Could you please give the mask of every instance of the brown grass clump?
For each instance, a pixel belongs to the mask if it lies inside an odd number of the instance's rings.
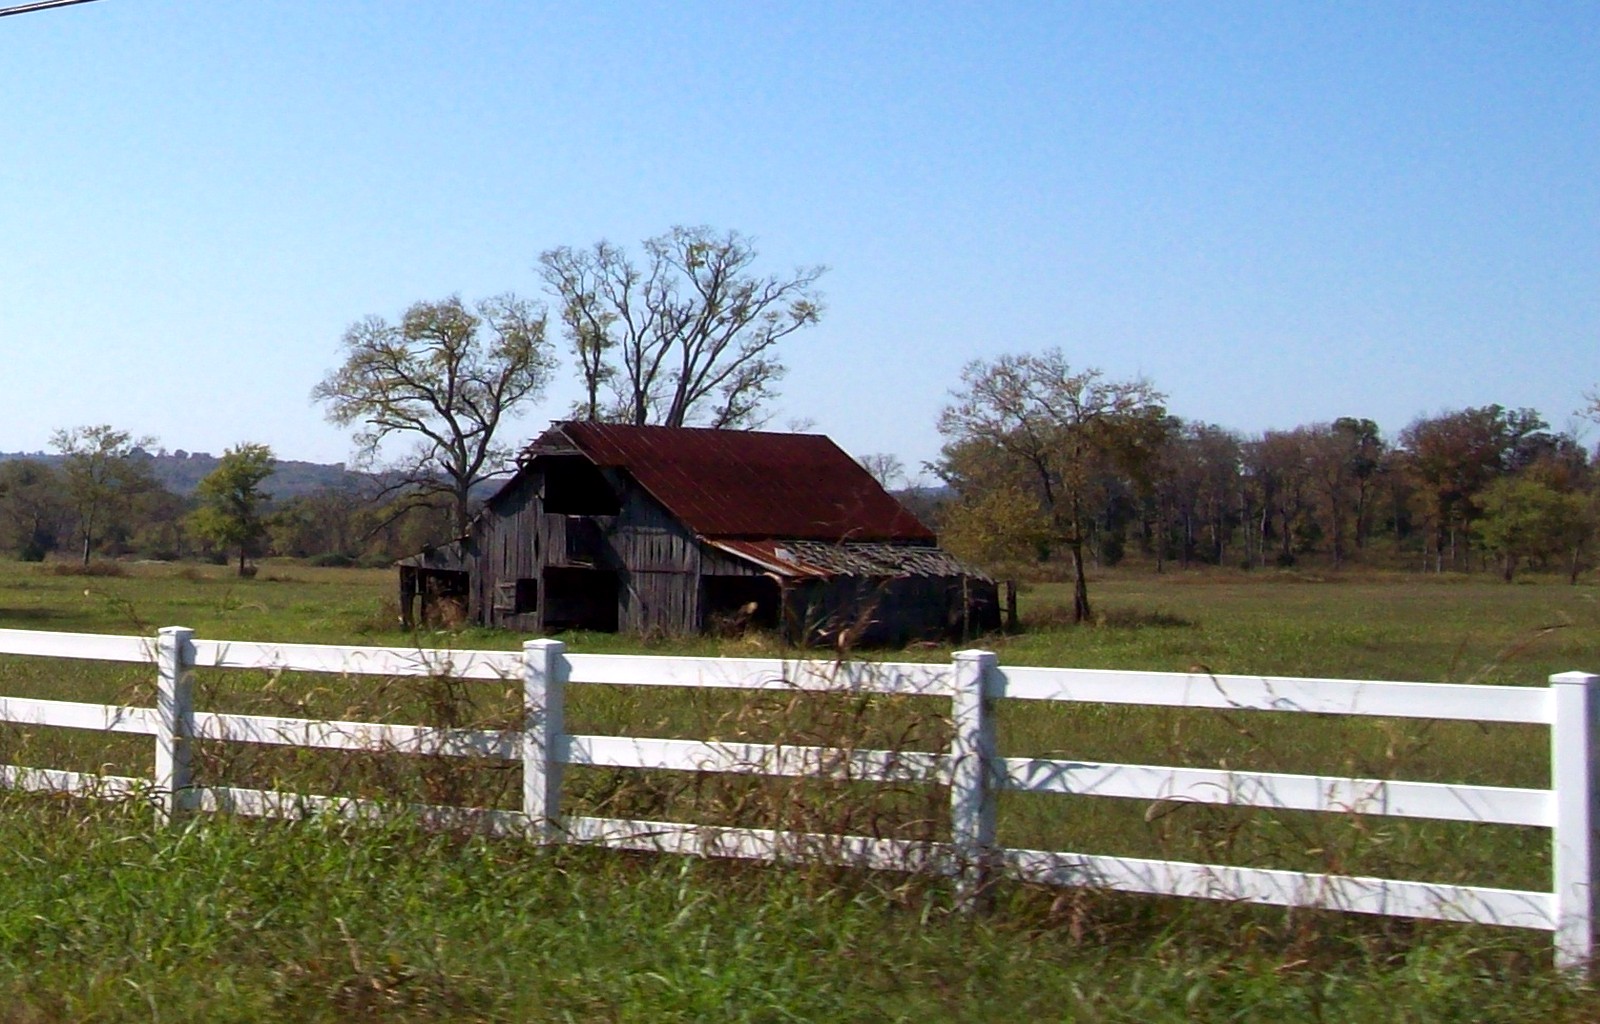
[[[110,560],[98,559],[87,563],[69,562],[57,562],[52,564],[51,571],[54,575],[61,576],[109,577],[126,577],[128,573],[126,568],[122,563]]]

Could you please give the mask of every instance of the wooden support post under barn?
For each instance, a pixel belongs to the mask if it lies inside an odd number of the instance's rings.
[[[935,536],[830,439],[817,435],[567,422],[554,425],[523,451],[518,472],[488,500],[464,537],[400,562],[400,608],[405,625],[467,621],[541,635],[571,629],[676,635],[767,627],[795,642],[854,646],[965,638],[999,628],[1000,612],[996,584],[939,549]]]

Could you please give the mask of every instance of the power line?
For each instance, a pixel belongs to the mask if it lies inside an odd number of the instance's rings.
[[[74,5],[84,3],[95,2],[95,0],[38,0],[38,2],[28,3],[0,9],[0,17]]]

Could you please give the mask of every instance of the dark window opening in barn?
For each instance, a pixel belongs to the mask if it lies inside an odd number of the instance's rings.
[[[538,580],[529,578],[523,578],[512,581],[501,581],[495,585],[494,608],[499,615],[526,615],[537,611],[538,595]]]
[[[544,599],[543,628],[548,630],[581,629],[603,632],[616,632],[618,628],[618,607],[619,581],[617,572],[594,569],[551,566],[545,568],[543,579]]]
[[[566,547],[566,560],[569,564],[593,568],[603,565],[607,548],[605,533],[600,524],[593,519],[579,516],[568,516],[565,525]]]
[[[599,469],[585,458],[551,458],[544,465],[544,508],[547,513],[588,516],[616,515],[620,510],[620,502],[617,495]]]
[[[738,634],[750,628],[775,629],[779,623],[781,595],[778,583],[769,576],[721,575],[703,576],[703,625],[706,630],[726,634]]]

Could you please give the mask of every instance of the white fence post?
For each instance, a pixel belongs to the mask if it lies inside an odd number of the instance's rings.
[[[525,642],[523,649],[524,690],[523,779],[523,809],[531,837],[542,844],[560,841],[560,798],[565,740],[564,725],[564,705],[567,668],[563,643],[551,639]]]
[[[1587,969],[1594,952],[1594,943],[1599,859],[1595,841],[1597,744],[1600,739],[1600,676],[1578,672],[1569,672],[1549,677],[1556,705],[1552,735],[1552,788],[1555,792],[1556,820],[1553,832],[1553,867],[1556,923],[1555,936],[1555,963],[1560,969]]]
[[[193,728],[193,631],[184,627],[166,627],[159,630],[157,642],[156,744],[154,767],[153,796],[158,816],[163,822],[169,822],[179,815],[188,801],[188,791],[192,783],[190,763]]]
[[[969,650],[955,653],[952,704],[953,733],[949,757],[952,843],[956,873],[956,903],[963,909],[972,910],[981,907],[993,868],[996,827],[997,788],[994,783],[997,748],[993,704],[986,687],[991,670],[997,666],[997,656],[989,651]]]

